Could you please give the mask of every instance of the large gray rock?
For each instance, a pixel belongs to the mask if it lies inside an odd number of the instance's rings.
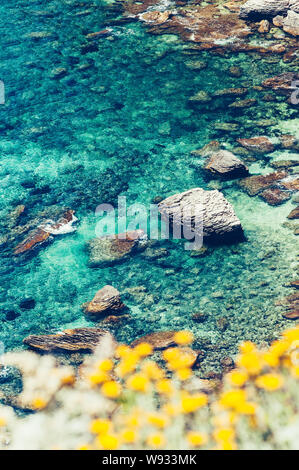
[[[248,169],[244,163],[239,159],[231,152],[226,150],[219,150],[219,151],[212,153],[207,163],[205,164],[204,169],[213,175],[228,178],[234,178],[243,177],[248,175]]]
[[[237,217],[231,204],[227,201],[222,193],[217,190],[207,191],[201,188],[194,188],[182,193],[176,194],[167,198],[158,204],[158,208],[164,220],[169,221],[173,228],[183,227],[185,222],[184,215],[190,215],[191,228],[198,234],[201,228],[197,220],[202,220],[203,237],[206,241],[215,242],[236,241],[243,238],[243,232],[240,220]]]
[[[282,22],[283,30],[293,36],[299,36],[299,13],[289,10],[286,18],[283,18]]]
[[[289,9],[297,12],[299,8],[299,4],[298,0],[249,0],[241,6],[240,11],[240,18],[245,19],[258,19],[271,18],[277,15],[286,15]]]

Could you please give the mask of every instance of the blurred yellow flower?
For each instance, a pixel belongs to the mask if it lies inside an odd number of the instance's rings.
[[[167,415],[163,415],[162,413],[150,413],[147,418],[148,423],[159,428],[165,428],[169,423],[169,419]]]
[[[256,385],[260,388],[264,389],[268,391],[274,391],[282,387],[283,385],[283,378],[278,374],[270,373],[261,376],[256,379]]]
[[[101,434],[96,438],[96,442],[102,450],[114,450],[118,449],[119,445],[119,440],[116,435],[110,434]]]
[[[108,372],[113,368],[113,364],[112,360],[108,359],[104,359],[96,364],[96,366],[99,370],[104,372]]]
[[[33,399],[32,404],[32,408],[38,410],[45,408],[47,404],[47,401],[41,397],[37,397]]]
[[[184,381],[188,379],[192,376],[192,372],[191,369],[187,368],[183,368],[176,371],[176,376],[179,380]]]
[[[206,395],[202,393],[199,393],[195,395],[190,395],[186,393],[182,395],[181,402],[181,408],[183,413],[192,413],[196,411],[207,404],[208,400]]]
[[[91,374],[90,374],[88,378],[91,385],[98,385],[102,383],[106,382],[110,380],[110,376],[105,372],[103,371],[99,371]]]
[[[227,374],[227,378],[231,385],[240,387],[244,385],[248,379],[248,374],[244,371],[235,370]]]
[[[244,390],[239,390],[233,389],[235,390],[230,390],[222,393],[219,400],[219,404],[224,407],[232,408],[234,409],[245,403],[246,399],[246,394]]]
[[[151,360],[146,360],[142,365],[140,371],[144,374],[151,380],[155,380],[154,381],[163,379],[164,375],[164,373],[162,369],[157,365],[157,363]]]
[[[2,427],[6,426],[7,422],[5,418],[1,417],[0,418],[0,427]]]
[[[262,362],[261,355],[256,351],[252,351],[250,352],[246,352],[238,356],[237,360],[237,364],[240,368],[244,368],[251,375],[255,375],[259,373],[261,371],[262,367]]]
[[[175,390],[171,380],[166,379],[162,379],[164,380],[161,380],[156,383],[156,389],[159,394],[163,395],[167,395],[169,396],[173,394]]]
[[[198,447],[204,445],[207,441],[207,436],[204,434],[199,432],[195,432],[191,431],[192,432],[188,432],[186,436],[188,443],[194,447]]]
[[[149,435],[146,442],[148,443],[146,444],[152,448],[160,448],[165,446],[166,442],[164,435],[160,433],[154,433]]]
[[[177,344],[181,345],[185,345],[189,344],[193,342],[194,338],[193,334],[189,331],[180,331],[174,334],[174,340]]]
[[[120,384],[114,381],[110,381],[105,383],[104,383],[101,389],[102,394],[109,398],[118,398],[122,391],[122,388]]]
[[[134,352],[138,355],[142,357],[145,357],[151,354],[152,354],[153,350],[152,346],[150,344],[146,343],[140,343],[134,348]]]
[[[145,392],[148,390],[150,382],[149,381],[148,377],[144,374],[140,373],[135,373],[137,374],[132,375],[127,379],[126,384],[128,389],[133,390],[139,392]]]
[[[121,440],[125,443],[130,444],[131,444],[137,441],[138,437],[136,430],[128,428],[124,429],[123,429],[120,435]]]
[[[112,425],[110,421],[106,419],[95,419],[97,420],[93,420],[90,424],[90,431],[94,434],[107,434],[111,429]]]

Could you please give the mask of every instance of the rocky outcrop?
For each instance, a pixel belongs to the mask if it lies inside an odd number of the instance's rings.
[[[75,211],[68,209],[59,210],[55,217],[49,219],[45,218],[45,219],[39,222],[39,225],[28,233],[24,240],[17,245],[14,250],[14,254],[17,255],[23,254],[31,251],[40,246],[53,239],[54,236],[60,235],[72,232],[77,229],[72,225],[78,220],[74,215]]]
[[[93,351],[98,344],[106,337],[109,337],[112,341],[112,343],[116,344],[114,339],[109,332],[101,329],[93,328],[78,328],[65,330],[62,333],[50,335],[30,335],[23,340],[23,343],[31,348],[39,351],[52,352],[66,352],[70,353],[82,351]]]
[[[123,260],[136,250],[145,248],[147,244],[147,237],[143,230],[137,230],[131,231],[122,234],[100,237],[90,240],[87,244],[90,257],[90,264],[93,265],[111,264]]]
[[[96,293],[92,301],[86,303],[81,306],[86,314],[96,316],[100,316],[113,314],[121,312],[125,307],[121,300],[119,291],[110,285],[106,285]]]
[[[288,296],[283,299],[279,300],[276,304],[284,307],[285,308],[285,312],[283,316],[288,319],[294,320],[299,318],[299,293],[298,291]]]
[[[213,153],[210,157],[207,163],[205,164],[204,169],[213,175],[228,178],[236,178],[243,177],[248,175],[248,169],[244,163],[239,159],[231,152],[226,150],[220,150],[220,151]]]
[[[229,241],[241,239],[243,236],[242,224],[236,215],[232,206],[218,190],[206,191],[201,188],[195,188],[188,191],[171,196],[159,203],[158,208],[163,218],[171,223],[173,227],[180,228],[184,226],[184,215],[191,216],[188,221],[195,232],[198,230],[198,221],[202,220],[203,237],[211,242]]]
[[[291,196],[288,192],[284,191],[278,187],[271,187],[271,188],[264,190],[258,195],[270,205],[275,206],[282,204],[291,198]]]
[[[249,0],[241,6],[240,11],[240,18],[245,19],[254,20],[267,18],[271,18],[275,16],[280,14],[285,15],[292,6],[290,0]],[[297,8],[295,4],[299,2],[294,2],[294,8]]]
[[[288,11],[288,13],[287,17],[282,19],[282,26],[284,31],[293,36],[299,36],[299,14],[293,11]]]
[[[268,137],[264,136],[258,136],[246,139],[237,139],[237,142],[248,150],[255,153],[259,154],[263,154],[273,152],[274,150],[274,146],[270,139]]]

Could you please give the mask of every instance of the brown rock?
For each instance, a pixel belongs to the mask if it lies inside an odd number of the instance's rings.
[[[30,335],[23,340],[23,343],[36,350],[50,352],[65,352],[92,351],[107,335],[115,345],[114,337],[108,332],[104,330],[95,328],[77,328],[73,329],[65,330],[61,333],[52,335]]]
[[[119,291],[110,285],[106,285],[96,293],[92,301],[84,304],[82,306],[85,314],[94,315],[107,315],[113,313],[118,313],[122,311],[125,307],[121,300]]]
[[[288,319],[295,320],[299,318],[299,309],[296,310],[290,311],[289,311],[283,314],[283,318],[284,317]]]
[[[299,289],[299,279],[297,280],[291,281],[289,285],[291,287],[295,287],[293,288]]]
[[[206,321],[207,317],[208,316],[204,313],[200,312],[198,313],[196,313],[192,315],[192,320],[196,322],[201,323],[205,321]]]
[[[251,151],[258,154],[262,154],[269,153],[274,151],[274,146],[268,137],[264,136],[258,136],[253,138],[245,139],[237,139],[237,142],[241,144],[242,146]]]
[[[266,201],[269,205],[276,206],[277,206],[285,202],[291,198],[290,194],[288,192],[284,191],[277,187],[273,187],[265,190],[260,193],[259,196]]]
[[[268,33],[270,28],[270,24],[268,20],[262,20],[259,25],[258,32],[261,33]]]
[[[46,241],[50,236],[49,232],[47,232],[42,229],[36,229],[36,230],[30,233],[25,240],[18,245],[17,246],[14,250],[14,254],[17,255],[30,251],[38,246],[39,246],[45,243]]]
[[[245,100],[238,100],[230,104],[229,107],[230,108],[240,109],[247,108],[254,106],[257,102],[257,100],[255,99],[247,99]]]
[[[299,178],[297,177],[288,177],[280,183],[284,188],[289,190],[292,191],[299,191]]]
[[[222,89],[215,92],[213,94],[214,97],[220,97],[239,96],[243,96],[247,94],[248,93],[248,89],[246,88],[229,88],[225,89]]]
[[[124,321],[129,321],[131,318],[131,316],[127,314],[123,314],[121,315],[110,315],[102,320],[101,323],[101,325],[114,326]]]
[[[262,175],[258,175],[245,178],[239,181],[238,183],[242,189],[246,191],[250,196],[254,196],[273,185],[277,181],[281,180],[287,176],[287,174],[284,170],[279,172],[275,172],[264,176]]]
[[[238,178],[243,176],[248,175],[248,169],[245,164],[232,153],[226,150],[220,150],[217,152],[212,153],[207,163],[205,164],[204,169],[214,175],[222,177],[231,178]]]
[[[227,328],[229,324],[229,322],[227,318],[225,317],[219,317],[216,322],[217,328],[221,331],[225,331]]]
[[[287,217],[289,219],[299,219],[299,206],[298,206],[294,209],[293,209]]]
[[[274,17],[272,21],[273,21],[274,26],[281,27],[283,26],[283,23],[284,17],[280,15],[278,15]]]
[[[276,169],[285,169],[293,167],[299,165],[299,161],[295,160],[278,160],[280,161],[275,161],[270,163],[270,166]]]
[[[149,344],[153,347],[154,350],[161,350],[166,349],[170,347],[176,346],[176,344],[173,339],[176,332],[177,331],[163,331],[159,332],[156,332],[148,334],[137,339],[131,344],[132,348],[139,344],[145,342]]]
[[[148,22],[152,22],[159,25],[165,23],[168,19],[170,15],[171,12],[169,11],[162,11],[164,12],[158,11],[149,11],[144,13],[143,13],[138,17],[143,21]]]
[[[224,372],[227,372],[231,370],[235,367],[233,359],[230,357],[225,357],[220,360],[220,362],[221,366]]]
[[[266,80],[262,83],[263,87],[272,89],[273,90],[281,94],[286,95],[291,95],[289,94],[293,92],[292,84],[293,82],[299,79],[299,74],[292,72],[287,72],[270,78]]]
[[[107,28],[96,32],[87,34],[86,37],[87,39],[94,40],[109,36],[111,33],[111,29]]]

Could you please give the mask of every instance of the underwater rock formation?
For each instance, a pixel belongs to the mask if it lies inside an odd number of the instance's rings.
[[[248,173],[248,169],[245,164],[232,153],[226,150],[220,150],[220,151],[213,153],[204,167],[208,172],[214,175],[222,177],[232,178],[236,178],[246,176]]]
[[[113,343],[115,343],[114,339],[109,331],[95,328],[77,328],[75,329],[71,329],[65,330],[61,333],[53,335],[30,335],[23,340],[24,344],[36,350],[48,352],[69,352],[69,353],[81,351],[92,351],[105,337],[109,336]]]
[[[144,336],[138,338],[130,345],[133,347],[137,346],[138,344],[146,342],[152,346],[154,350],[162,350],[177,345],[174,341],[174,336],[176,332],[177,331],[159,331],[161,332],[156,332],[148,334]]]
[[[241,239],[243,236],[242,224],[236,215],[232,206],[218,190],[206,191],[201,188],[194,188],[182,193],[176,194],[167,198],[158,204],[158,208],[163,218],[170,221],[173,227],[182,227],[184,224],[184,215],[191,216],[191,227],[196,233],[196,221],[202,221],[203,237],[212,242],[229,241]]]
[[[244,139],[237,139],[237,142],[248,150],[258,154],[262,154],[269,153],[274,151],[274,146],[273,144],[269,138],[265,136],[257,136],[252,138]]]
[[[106,285],[96,293],[92,301],[86,303],[82,305],[85,314],[101,316],[113,313],[118,313],[124,309],[125,305],[121,301],[120,295],[119,291],[110,285]]]
[[[278,172],[274,172],[267,175],[256,175],[245,178],[239,181],[238,183],[243,190],[250,196],[254,196],[260,193],[266,189],[270,187],[276,182],[281,180],[287,176],[287,172],[283,171]]]
[[[147,241],[147,237],[143,230],[134,230],[122,234],[105,236],[92,239],[88,241],[87,245],[90,257],[90,264],[93,265],[110,264],[122,260],[132,253],[135,250],[145,248]]]

